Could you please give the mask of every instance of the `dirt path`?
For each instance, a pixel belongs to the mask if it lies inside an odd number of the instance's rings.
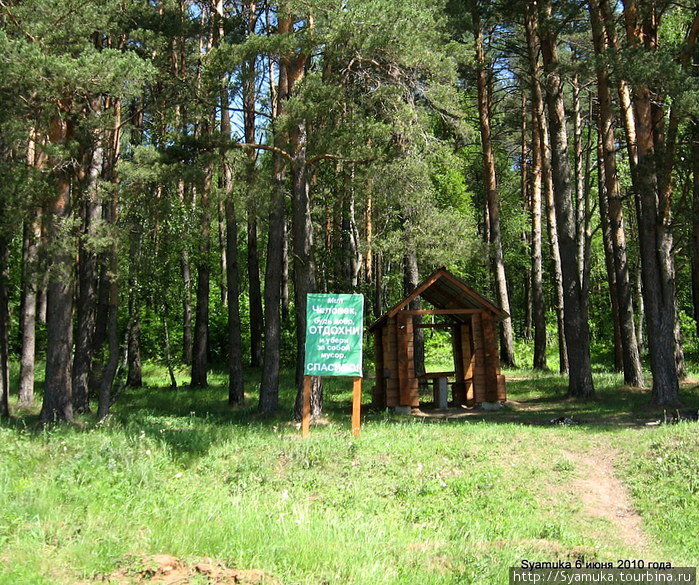
[[[590,516],[606,519],[615,526],[617,535],[626,547],[641,554],[649,553],[649,541],[643,529],[641,518],[634,508],[629,493],[615,473],[614,464],[617,453],[605,447],[594,453],[564,452],[567,459],[576,466],[581,475],[572,481],[572,488],[583,503],[585,510]]]

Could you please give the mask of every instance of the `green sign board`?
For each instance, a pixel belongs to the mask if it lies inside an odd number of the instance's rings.
[[[304,374],[320,376],[343,376],[362,377],[363,308],[364,299],[362,294],[318,294],[312,293],[307,295],[305,354]]]

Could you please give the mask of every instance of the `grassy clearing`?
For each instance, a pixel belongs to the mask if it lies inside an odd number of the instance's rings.
[[[0,427],[0,584],[69,584],[111,572],[133,553],[166,553],[185,558],[209,556],[236,567],[265,569],[286,585],[506,583],[508,567],[528,560],[645,558],[692,566],[699,564],[699,466],[699,437],[696,423],[650,427],[640,424],[659,415],[645,407],[647,393],[619,387],[619,378],[608,373],[595,376],[601,399],[586,405],[563,400],[565,381],[558,376],[509,371],[512,408],[453,420],[400,417],[386,413],[366,413],[361,437],[354,441],[349,432],[350,383],[343,380],[327,381],[327,420],[304,442],[288,417],[292,401],[290,376],[284,379],[283,415],[270,421],[254,414],[254,392],[246,408],[231,411],[225,405],[224,377],[214,376],[208,390],[168,389],[161,369],[151,366],[147,372],[148,388],[125,392],[107,423],[96,427],[87,416],[83,427],[33,431],[34,415],[26,413]],[[617,473],[628,487],[647,534],[647,549],[628,539],[613,515],[595,513],[579,487],[591,470],[580,458],[614,452]],[[565,415],[585,422],[571,427],[551,426],[549,419]],[[689,385],[683,398],[688,405],[699,407],[698,387]]]

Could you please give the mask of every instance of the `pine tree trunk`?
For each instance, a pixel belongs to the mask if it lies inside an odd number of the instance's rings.
[[[258,244],[257,210],[256,199],[255,170],[256,155],[252,148],[247,151],[248,162],[247,185],[249,190],[247,216],[247,265],[249,288],[250,334],[251,345],[250,350],[250,366],[255,367],[260,367],[262,363],[262,357],[264,322],[260,276]],[[245,65],[243,83],[243,117],[245,142],[249,144],[256,142],[255,132],[256,126],[255,110],[256,94],[255,79],[256,65],[253,58]],[[247,7],[248,33],[252,34],[254,30],[254,21],[255,3],[249,3]]]
[[[142,241],[141,225],[137,216],[132,221],[129,237],[130,254],[129,271],[129,289],[128,308],[129,316],[127,348],[127,386],[137,388],[142,386],[141,333],[141,320],[140,313],[139,276],[141,259]]]
[[[617,281],[614,264],[614,253],[609,218],[608,199],[605,184],[605,166],[602,162],[603,156],[602,140],[600,139],[598,145],[598,194],[600,217],[600,225],[602,236],[609,293],[613,326],[614,367],[616,371],[623,371],[624,365],[620,323],[618,302]]]
[[[549,240],[549,249],[552,261],[555,296],[555,308],[557,319],[557,328],[559,363],[559,371],[563,374],[568,373],[568,357],[564,327],[564,314],[563,283],[561,263],[555,214],[554,194],[551,164],[551,152],[548,122],[545,114],[539,63],[540,44],[537,18],[533,3],[526,3],[525,24],[525,31],[529,66],[532,83],[532,109],[537,121],[535,125],[538,130],[539,147],[541,155],[542,182]]]
[[[226,157],[226,150],[222,149],[220,153],[221,164],[220,181],[225,198],[225,250],[226,270],[225,275],[228,294],[228,349],[229,353],[228,372],[229,376],[228,405],[239,405],[244,403],[244,386],[239,282],[238,239],[238,229],[233,190],[232,172]],[[221,115],[220,128],[225,140],[231,139],[231,124],[229,110],[228,79],[224,75],[221,80],[220,100],[221,104]],[[218,0],[217,12],[220,19],[217,37],[222,38],[224,33],[223,23],[224,11],[223,0]],[[248,176],[252,181],[254,170],[254,154],[249,159],[252,168]],[[246,107],[246,115],[251,114]],[[250,119],[246,118],[246,127]],[[254,129],[251,135],[254,141]],[[247,131],[245,138],[249,138]]]
[[[532,219],[532,180],[529,159],[530,155],[528,141],[527,116],[527,97],[526,90],[521,90],[521,110],[520,114],[521,124],[520,171],[520,187],[523,210],[526,216]],[[523,338],[528,342],[533,340],[534,319],[533,292],[533,270],[525,271],[523,281],[524,295],[524,319]],[[522,229],[522,239],[532,261],[534,256],[531,230]]]
[[[45,374],[45,388],[40,420],[43,425],[59,421],[73,422],[72,389],[73,302],[74,281],[73,268],[73,254],[71,243],[64,241],[62,237],[71,218],[71,181],[66,172],[57,171],[57,193],[49,208],[48,225],[48,262],[51,272],[49,278],[47,294],[47,344]],[[51,144],[64,144],[71,138],[72,130],[70,122],[57,117],[50,122],[49,139]]]
[[[698,337],[699,335],[699,120],[695,119],[692,131],[692,138],[691,149],[693,173],[693,206],[691,264],[693,313]]]
[[[219,200],[217,203],[217,218],[218,236],[220,255],[220,272],[219,285],[221,302],[224,307],[228,305],[227,262],[227,256],[226,252],[227,246],[227,241],[225,206],[224,202]]]
[[[134,302],[131,307],[131,314],[129,318],[129,322],[127,354],[127,378],[126,385],[133,388],[138,388],[143,385],[142,376],[142,364],[140,348],[140,338],[141,334],[140,321],[140,312],[137,304]]]
[[[572,79],[573,133],[574,167],[574,200],[578,270],[581,284],[585,277],[585,264],[587,221],[585,210],[585,183],[582,132],[583,123],[580,100],[580,86],[578,74],[573,74]],[[573,60],[578,58],[573,51]]]
[[[193,356],[192,312],[191,299],[192,278],[188,251],[183,249],[182,254],[181,263],[183,284],[182,297],[183,319],[182,355],[183,362],[187,365],[192,365]]]
[[[197,205],[198,225],[199,231],[198,238],[199,242],[196,261],[197,275],[195,318],[192,345],[191,387],[208,387],[209,317],[209,305],[211,270],[209,258],[211,243],[211,229],[213,162],[208,161],[204,163],[203,176],[196,189],[195,198]],[[214,13],[219,3],[204,4],[201,13],[201,26],[206,29],[199,37],[199,42],[196,84],[197,90],[201,89],[203,82],[203,58],[216,41],[217,28],[214,24]],[[206,139],[211,136],[215,121],[215,112],[206,112],[195,125],[194,137]]]
[[[25,407],[31,405],[34,399],[36,336],[37,292],[39,280],[39,248],[41,237],[41,230],[42,212],[40,207],[26,223],[24,229],[22,264],[22,272],[23,276],[21,325],[22,339],[19,380],[19,397],[18,406]]]
[[[374,304],[373,302],[374,310],[374,316],[376,319],[380,318],[383,313],[383,261],[381,252],[377,251],[375,254],[374,267]]]
[[[197,262],[197,277],[195,319],[192,352],[191,387],[206,387],[208,383],[208,343],[209,321],[210,269],[209,262],[210,240],[210,225],[209,221],[212,173],[210,165],[205,171],[205,175],[202,186],[199,190],[199,203],[201,240]]]
[[[9,262],[9,243],[4,235],[0,235],[0,418],[9,417],[10,413],[9,400],[9,324]]]
[[[109,307],[109,271],[107,266],[109,258],[107,253],[101,252],[98,256],[98,272],[97,299],[94,331],[92,337],[92,348],[91,353],[92,357],[89,375],[89,380],[88,385],[91,391],[95,390],[99,391],[101,383],[103,364],[103,353],[104,345],[107,339],[108,329]],[[106,216],[109,213],[105,210],[102,215]]]
[[[260,277],[260,267],[258,245],[258,222],[256,210],[248,208],[247,227],[247,264],[249,288],[250,318],[250,337],[251,341],[250,354],[250,364],[253,368],[262,366],[264,318]]]
[[[355,213],[355,200],[351,177],[346,177],[345,185],[349,185],[349,187],[344,189],[344,198],[342,212],[342,220],[341,233],[343,253],[342,254],[343,281],[343,287],[346,292],[356,292],[359,282],[359,278],[362,262],[362,256],[359,247],[359,235],[356,222]]]
[[[237,224],[234,203],[230,198],[232,194],[229,191],[229,197],[226,202],[226,217],[227,243],[226,247],[227,263],[227,280],[229,296],[228,311],[229,378],[229,385],[228,404],[244,404],[244,383],[242,361],[242,339],[239,299],[239,275],[237,245]]]
[[[301,419],[303,400],[303,383],[304,373],[307,294],[316,292],[315,264],[313,256],[313,228],[311,214],[307,164],[306,159],[307,137],[305,121],[300,121],[292,128],[290,139],[293,154],[291,162],[292,196],[292,228],[295,314],[297,345],[296,380],[297,392],[294,415],[297,420]],[[322,381],[321,377],[313,377],[311,389],[311,417],[316,418],[321,415],[323,406]]]
[[[264,295],[264,342],[263,359],[258,408],[259,412],[266,415],[277,412],[279,404],[279,384],[281,329],[280,314],[282,299],[282,285],[284,262],[285,227],[286,223],[285,195],[286,168],[284,158],[276,151],[272,157],[274,184],[269,220]],[[289,94],[289,81],[286,66],[282,63],[279,68],[276,89],[273,81],[275,76],[271,69],[269,75],[273,119],[278,116]],[[288,33],[291,27],[291,19],[284,15],[278,20],[277,31],[281,34]],[[287,146],[287,139],[283,132],[275,132],[274,137],[274,146],[282,150]]]
[[[111,406],[112,394],[112,388],[117,370],[119,358],[118,313],[118,258],[116,245],[112,245],[108,253],[109,261],[109,306],[107,327],[108,358],[104,368],[99,390],[97,418],[101,421],[107,417]],[[109,219],[111,224],[116,224],[117,207],[116,200],[110,204]]]
[[[636,138],[637,163],[634,175],[634,188],[639,198],[639,238],[643,285],[643,294],[648,332],[648,344],[653,380],[651,402],[658,405],[676,405],[679,401],[679,384],[676,357],[675,328],[675,298],[674,267],[672,261],[672,235],[670,229],[670,207],[660,197],[656,155],[660,149],[656,142],[653,106],[654,97],[650,87],[637,83],[633,88],[633,101]],[[645,45],[646,49],[653,50],[657,47],[657,37],[659,18],[654,6],[644,6],[641,16],[635,0],[626,0],[624,4],[624,14],[629,42],[632,46]]]
[[[532,316],[534,331],[534,348],[533,365],[534,369],[544,371],[548,370],[546,355],[547,344],[546,333],[546,322],[543,289],[542,219],[542,154],[540,138],[541,134],[539,117],[534,110],[532,114],[531,179],[531,265],[531,282]]]
[[[623,362],[624,379],[627,384],[634,386],[642,386],[644,382],[641,362],[636,335],[632,297],[632,291],[629,273],[621,191],[619,184],[616,161],[616,142],[614,132],[612,102],[610,91],[611,85],[607,66],[599,59],[596,63],[598,96],[598,120],[602,151],[602,158],[600,163],[603,167],[609,226],[609,231],[613,254],[613,264],[615,276],[615,287]],[[606,52],[607,48],[603,27],[603,16],[597,0],[591,0],[589,5],[595,51],[600,57]]]
[[[107,315],[106,324],[107,357],[104,363],[99,387],[97,420],[103,420],[108,416],[112,401],[112,389],[118,368],[120,352],[119,341],[118,316],[119,284],[119,266],[118,245],[112,242],[105,255],[105,275]],[[109,139],[108,146],[105,150],[103,169],[103,179],[113,187],[113,196],[105,208],[105,219],[113,231],[117,228],[119,208],[116,167],[120,152],[121,124],[121,100],[115,100],[111,105],[114,111],[114,125],[108,135]]]
[[[373,196],[369,189],[365,195],[364,224],[364,230],[366,247],[366,251],[364,255],[364,284],[368,286],[373,282],[374,276],[374,260],[373,237]],[[368,296],[373,310],[373,300],[372,295]]]
[[[73,386],[73,410],[80,413],[90,411],[90,373],[92,366],[93,343],[96,321],[98,273],[98,259],[92,243],[98,235],[102,218],[102,207],[98,197],[98,182],[103,172],[104,158],[104,149],[101,143],[103,136],[97,136],[92,154],[85,191],[81,207],[83,227],[78,252],[78,291],[76,313],[75,343],[72,378]]]
[[[412,292],[419,284],[419,276],[417,260],[417,255],[414,249],[410,249],[403,257],[403,272],[404,276],[403,285],[404,295],[406,296]],[[414,345],[414,369],[417,376],[425,374],[425,350],[424,329],[420,328],[414,327],[413,339]],[[408,306],[408,310],[421,310],[421,302],[419,296],[410,302]],[[414,326],[422,323],[422,316],[416,315],[413,322]]]
[[[279,383],[281,328],[280,315],[283,257],[284,227],[285,223],[284,178],[283,162],[275,153],[275,187],[269,221],[264,296],[264,312],[265,338],[258,410],[263,414],[270,414],[278,411],[279,401]]]
[[[289,285],[290,281],[289,260],[289,243],[290,237],[288,224],[286,218],[283,227],[282,253],[281,284],[281,313],[283,320],[287,320],[289,318],[290,310],[290,289]]]
[[[591,374],[590,341],[586,296],[583,290],[577,260],[577,252],[575,210],[568,154],[568,144],[562,80],[560,74],[556,39],[550,27],[544,27],[541,37],[541,45],[544,68],[546,75],[546,100],[550,132],[552,177],[554,184],[556,218],[564,291],[564,328],[567,347],[575,350],[568,351],[569,375],[569,396],[588,400],[594,397],[594,387]],[[551,4],[549,0],[543,4],[546,17],[551,15]]]
[[[46,304],[49,271],[46,268],[46,256],[45,252],[47,248],[48,238],[48,228],[46,208],[44,203],[41,212],[41,218],[40,227],[41,235],[39,247],[40,256],[39,261],[41,268],[37,277],[37,318],[39,322],[45,325],[46,321]]]
[[[489,222],[489,240],[491,259],[491,268],[495,284],[496,295],[498,304],[506,313],[510,314],[510,309],[501,238],[499,195],[496,177],[495,162],[491,137],[490,105],[481,27],[478,9],[474,2],[472,14],[475,39],[479,119],[486,193],[487,214]],[[511,367],[515,367],[512,321],[509,317],[501,322],[500,333],[500,350],[502,363]]]

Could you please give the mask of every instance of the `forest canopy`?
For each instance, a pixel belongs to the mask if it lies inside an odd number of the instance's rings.
[[[259,372],[259,411],[268,415],[279,408],[280,369],[295,366],[301,389],[306,294],[315,292],[364,293],[368,318],[379,316],[442,264],[511,315],[500,324],[500,358],[505,365],[568,373],[570,396],[593,399],[592,365],[621,370],[627,385],[650,388],[649,400],[660,405],[676,405],[686,360],[699,360],[699,11],[671,1],[521,1],[259,0],[2,0],[0,10],[0,415],[10,414],[9,392],[17,392],[20,408],[33,404],[37,367],[42,367],[41,422],[69,421],[92,408],[104,419],[123,385],[140,387],[144,359],[165,364],[175,385],[174,367],[187,364],[193,387],[206,387],[211,367],[228,371],[228,403],[244,402],[243,368]],[[314,381],[313,415],[322,412],[322,383]],[[18,362],[17,386],[10,383],[10,369]]]

